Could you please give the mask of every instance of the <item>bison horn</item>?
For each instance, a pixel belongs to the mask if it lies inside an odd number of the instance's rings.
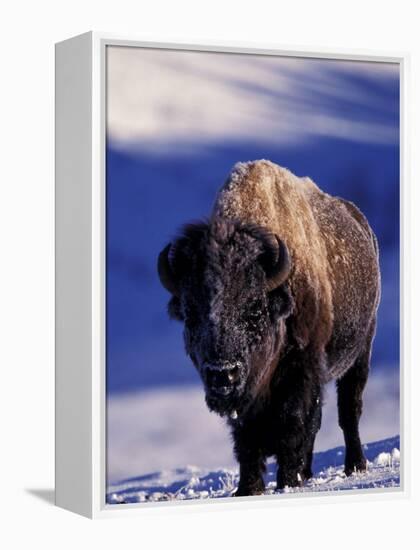
[[[170,242],[160,253],[158,259],[158,272],[160,280],[162,284],[168,291],[174,295],[178,295],[178,287],[176,283],[176,279],[171,265],[170,258],[170,254],[172,246]]]
[[[273,266],[267,271],[267,287],[269,292],[277,288],[284,283],[288,276],[290,272],[291,266],[290,256],[287,248],[284,242],[276,235],[274,235],[278,246],[278,253],[277,260]]]

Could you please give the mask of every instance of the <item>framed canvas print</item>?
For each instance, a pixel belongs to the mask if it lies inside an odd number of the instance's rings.
[[[291,499],[392,498],[407,492],[405,408],[407,404],[402,280],[404,207],[407,197],[405,120],[406,56],[217,44],[190,45],[143,42],[89,32],[56,45],[56,504],[91,518],[153,508],[195,505],[278,505]]]

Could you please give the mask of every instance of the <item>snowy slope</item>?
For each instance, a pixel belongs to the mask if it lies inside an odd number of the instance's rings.
[[[235,492],[238,481],[238,470],[222,468],[211,471],[191,466],[179,469],[157,472],[123,481],[108,487],[107,503],[118,504],[170,500],[198,499],[217,498],[230,496]],[[286,488],[283,492],[312,492],[357,489],[399,487],[400,481],[400,437],[395,437],[364,445],[365,456],[368,460],[368,471],[362,474],[356,473],[349,477],[345,476],[343,470],[344,446],[315,454],[313,464],[314,478],[308,481],[303,488],[293,489]],[[276,490],[276,464],[270,461],[267,468],[266,481],[266,494],[273,494]]]

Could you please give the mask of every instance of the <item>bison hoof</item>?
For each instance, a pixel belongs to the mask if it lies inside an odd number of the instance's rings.
[[[293,488],[298,487],[302,487],[303,483],[306,478],[303,473],[295,472],[290,472],[292,473],[282,474],[278,475],[277,480],[277,490],[281,490],[287,487]]]
[[[247,496],[252,496],[264,494],[265,488],[265,486],[263,482],[249,486],[239,484],[237,491],[232,495],[236,497]]]
[[[345,468],[345,472],[346,476],[350,476],[354,473],[366,472],[367,468],[367,462],[365,458],[361,458],[357,460],[347,461],[346,460]]]

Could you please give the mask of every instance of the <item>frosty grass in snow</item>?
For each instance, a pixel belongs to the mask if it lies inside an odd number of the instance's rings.
[[[169,471],[157,472],[135,478],[125,480],[108,488],[107,504],[116,504],[177,500],[218,498],[232,496],[236,490],[239,478],[238,470],[220,469],[216,471],[208,471],[191,466]],[[396,436],[385,440],[368,444],[363,447],[368,463],[368,470],[364,473],[356,473],[349,477],[345,477],[343,464],[345,448],[340,447],[315,454],[313,462],[314,477],[301,488],[286,488],[278,493],[334,491],[356,489],[400,487],[400,437]],[[270,462],[267,466],[265,495],[276,494],[276,463]]]

